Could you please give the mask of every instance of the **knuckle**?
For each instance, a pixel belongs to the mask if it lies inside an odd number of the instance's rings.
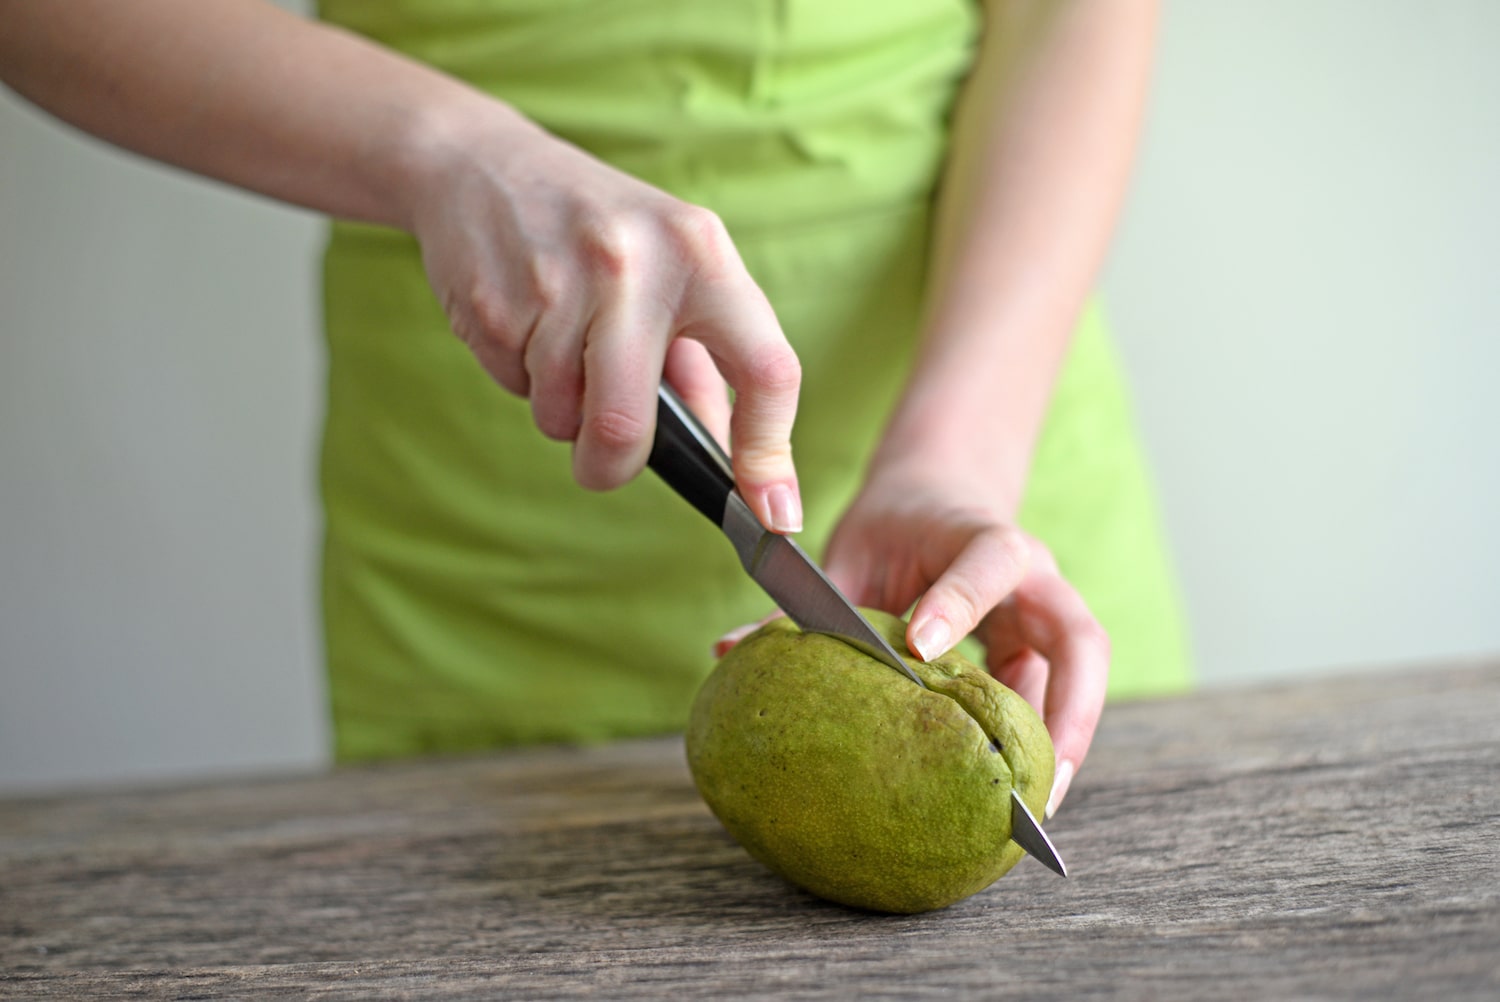
[[[520,335],[519,325],[515,322],[514,311],[504,295],[494,285],[481,280],[472,284],[466,298],[467,307],[465,311],[472,319],[472,333],[483,339],[513,350],[517,348]]]
[[[789,461],[790,451],[784,442],[778,445],[771,442],[753,443],[746,441],[737,441],[733,454],[735,468],[753,481],[757,481],[778,475],[784,466]]]
[[[1108,632],[1103,625],[1091,616],[1085,616],[1075,625],[1074,632],[1078,642],[1094,649],[1107,661],[1112,654],[1112,642]]]
[[[569,290],[565,266],[561,261],[549,256],[538,256],[529,262],[526,276],[527,290],[538,312],[543,313],[553,311],[566,300]]]
[[[482,342],[478,348],[471,349],[482,366],[495,382],[517,396],[525,398],[530,395],[530,379],[524,368],[515,361],[514,356],[507,353],[492,350]]]
[[[665,222],[667,230],[680,253],[696,264],[713,269],[720,269],[733,257],[732,242],[723,220],[712,210],[688,203],[680,203],[667,213]]]
[[[1111,655],[1112,641],[1106,629],[1082,603],[1075,593],[1030,595],[1018,606],[1017,611],[1026,622],[1028,631],[1037,636],[1048,638],[1048,643],[1063,648],[1069,648],[1089,661],[1107,665]]]
[[[778,395],[795,393],[800,387],[802,375],[801,364],[796,354],[788,344],[782,342],[763,346],[753,353],[748,369],[748,376],[752,387]]]
[[[1012,584],[1019,582],[1029,567],[1031,555],[1028,539],[1020,530],[1009,524],[991,525],[982,531],[985,561],[999,577]]]
[[[646,423],[634,416],[618,409],[606,409],[590,415],[585,421],[580,431],[580,437],[586,436],[592,444],[609,452],[622,452],[631,450],[644,440],[647,430]]]
[[[946,596],[942,604],[953,619],[969,623],[977,623],[988,610],[987,605],[977,583],[966,577],[956,577],[946,582]]]
[[[1012,609],[1017,624],[1024,635],[1037,638],[1051,635],[1050,625],[1053,621],[1045,600],[1032,589],[1022,587],[1015,590],[1007,599]]]
[[[617,216],[602,216],[593,220],[586,226],[581,245],[581,252],[586,265],[595,273],[616,280],[625,280],[632,273],[638,241],[633,223]]]
[[[1014,525],[1004,524],[996,527],[995,536],[1002,558],[1018,566],[1024,567],[1030,563],[1031,547],[1025,534]]]

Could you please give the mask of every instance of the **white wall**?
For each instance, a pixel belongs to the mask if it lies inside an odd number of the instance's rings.
[[[1500,650],[1500,449],[1500,394],[1486,392],[1500,370],[1500,68],[1488,50],[1500,35],[1500,6],[1487,0],[1408,2],[1202,0],[1169,4],[1155,105],[1133,199],[1105,284],[1158,475],[1206,682]],[[316,645],[314,458],[320,374],[314,276],[319,230],[314,219],[135,161],[69,134],[8,95],[0,96],[0,789],[321,764],[327,739]]]
[[[325,760],[327,737],[315,618],[315,435],[321,367],[316,318],[317,219],[129,158],[62,128],[0,88],[0,788],[315,765]]]
[[[1184,1],[1169,5],[1156,98],[1137,183],[1106,282],[1161,486],[1194,625],[1203,676],[1210,680],[1500,650],[1500,164],[1500,5],[1489,0]]]

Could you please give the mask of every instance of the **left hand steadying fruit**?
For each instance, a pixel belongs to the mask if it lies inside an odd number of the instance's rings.
[[[914,603],[906,638],[908,647],[926,661],[938,657],[971,633],[984,645],[989,673],[1024,697],[1043,716],[1056,749],[1058,770],[1046,813],[1054,813],[1088,750],[1103,707],[1110,656],[1108,636],[1077,591],[1065,580],[1048,548],[992,508],[963,502],[944,486],[872,480],[862,491],[836,528],[826,553],[825,571],[855,604],[876,607],[902,616]]]
[[[915,602],[906,636],[907,646],[925,661],[938,657],[971,633],[984,645],[989,673],[1022,696],[1043,716],[1057,752],[1057,774],[1046,815],[1055,812],[1087,752],[1103,708],[1110,655],[1108,636],[1077,591],[1063,578],[1049,549],[992,508],[961,502],[950,487],[877,478],[866,484],[833,533],[824,564],[827,573],[853,603],[903,615]],[[721,655],[760,623],[728,633],[715,649]]]

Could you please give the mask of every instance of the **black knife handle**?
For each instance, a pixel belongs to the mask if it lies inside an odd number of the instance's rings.
[[[657,424],[648,466],[670,486],[716,526],[721,526],[728,497],[735,485],[728,456],[672,389],[664,383],[659,387]]]

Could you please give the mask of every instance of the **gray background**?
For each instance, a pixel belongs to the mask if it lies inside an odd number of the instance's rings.
[[[1488,0],[1205,1],[1168,4],[1152,113],[1131,202],[1104,283],[1159,483],[1205,684],[1500,651],[1499,396],[1487,391],[1500,370],[1500,63],[1493,58],[1500,6]],[[0,95],[0,789],[17,789],[321,766],[328,741],[315,621],[315,455],[321,372],[315,286],[319,220],[133,159],[72,134],[6,93]]]

